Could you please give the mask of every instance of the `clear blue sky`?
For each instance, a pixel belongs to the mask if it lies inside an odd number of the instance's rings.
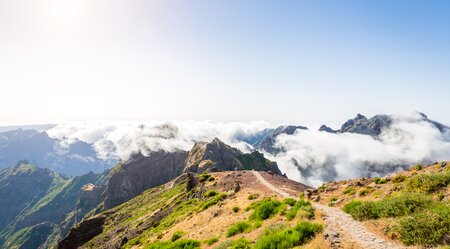
[[[189,1],[45,0],[41,1],[23,0],[0,0],[0,81],[2,91],[0,101],[1,124],[45,123],[61,120],[110,119],[209,119],[227,121],[265,120],[277,122],[316,123],[338,123],[360,112],[369,115],[405,111],[422,111],[438,121],[450,124],[449,94],[450,90],[450,1],[251,1]]]

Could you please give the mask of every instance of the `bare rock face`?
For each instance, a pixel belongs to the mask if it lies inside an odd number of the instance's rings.
[[[140,194],[147,189],[163,184],[180,175],[183,171],[185,161],[187,157],[187,152],[183,151],[171,152],[157,151],[159,152],[151,152],[148,156],[138,155],[135,156],[127,162],[112,170],[105,193],[106,197],[104,204],[105,209],[112,208],[125,202]]]
[[[239,150],[223,143],[220,139],[215,138],[212,142],[208,143],[204,142],[200,142],[196,143],[189,153],[189,154],[186,160],[186,165],[184,171],[187,172],[201,173],[205,171],[221,171],[246,170],[272,171],[275,174],[282,175],[276,163],[265,159],[263,154],[256,151],[251,153],[243,153]]]

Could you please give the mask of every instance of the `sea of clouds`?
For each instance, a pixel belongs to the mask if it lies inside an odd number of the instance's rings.
[[[369,177],[380,176],[404,169],[416,163],[426,163],[450,159],[450,134],[448,130],[441,132],[435,126],[416,115],[396,115],[390,128],[383,130],[379,137],[349,133],[340,133],[336,134],[320,132],[315,129],[305,130],[299,130],[293,135],[282,134],[276,137],[275,147],[280,148],[281,152],[275,155],[264,152],[269,159],[277,162],[282,172],[286,173],[289,178],[315,186],[319,185],[325,181],[338,180],[360,177]],[[99,122],[65,123],[59,124],[47,131],[51,136],[62,139],[66,144],[72,141],[81,140],[93,144],[98,156],[102,158],[126,160],[132,155],[138,153],[146,155],[153,151],[163,150],[170,152],[177,150],[188,150],[198,141],[210,141],[217,137],[226,143],[247,153],[255,148],[242,140],[254,136],[263,130],[269,128],[275,128],[270,123],[261,121],[242,123],[236,122],[228,123],[209,121],[174,121],[170,122],[150,121],[143,122]]]

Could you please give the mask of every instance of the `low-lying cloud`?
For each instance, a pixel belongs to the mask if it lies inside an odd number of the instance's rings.
[[[335,134],[313,130],[299,130],[293,135],[280,134],[276,139],[275,147],[280,148],[282,152],[275,155],[265,153],[268,158],[277,162],[283,172],[287,174],[289,178],[316,186],[325,181],[338,180],[359,177],[370,177],[383,175],[399,170],[416,163],[446,160],[450,159],[450,135],[448,131],[440,132],[435,126],[419,118],[408,116],[398,116],[390,127],[383,130],[379,137],[349,133],[341,133]],[[167,122],[147,121],[145,122],[85,123],[72,123],[60,124],[48,131],[51,136],[61,138],[66,142],[80,140],[92,143],[99,157],[107,159],[114,159],[127,160],[132,154],[141,153],[146,155],[150,152],[162,150],[170,152],[178,150],[189,150],[197,141],[209,141],[217,137],[226,143],[243,151],[248,152],[254,148],[241,138],[253,136],[264,129],[272,127],[268,122],[226,123],[207,121],[179,121]]]

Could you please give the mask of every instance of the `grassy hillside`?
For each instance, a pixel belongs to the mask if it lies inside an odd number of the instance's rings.
[[[76,245],[85,248],[248,248],[289,248],[307,243],[318,233],[323,229],[314,210],[309,202],[283,198],[275,196],[272,191],[259,184],[257,180],[251,172],[245,171],[238,172],[225,172],[196,175],[192,173],[184,174],[173,182],[146,191],[141,195],[117,207],[99,214],[76,225],[71,231],[66,239],[60,244],[60,248],[72,248]],[[303,185],[278,176],[273,176],[290,188],[292,192],[300,193],[307,187]]]
[[[406,245],[434,246],[450,244],[450,163],[442,162],[429,165],[415,165],[408,171],[396,173],[380,178],[370,178],[328,183],[320,187],[318,192],[310,197],[315,200],[333,206],[341,208],[355,219],[361,221],[371,230],[387,239],[399,241]]]
[[[0,206],[0,247],[5,248],[38,248],[34,245],[46,245],[45,247],[55,246],[60,238],[65,235],[73,224],[81,220],[85,213],[86,213],[95,207],[93,203],[85,205],[80,201],[80,194],[82,186],[89,183],[100,184],[104,181],[104,177],[92,173],[71,179],[57,174],[50,170],[41,168],[26,164],[22,164],[15,167],[4,169],[0,171],[0,198],[2,202]]]

